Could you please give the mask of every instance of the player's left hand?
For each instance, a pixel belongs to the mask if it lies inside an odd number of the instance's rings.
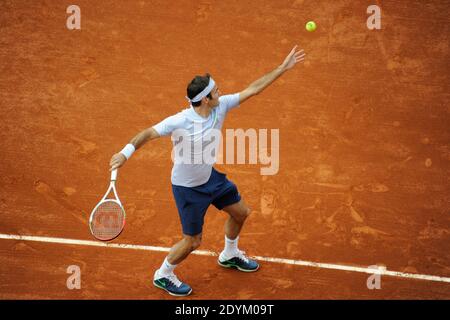
[[[291,51],[285,59],[281,66],[284,71],[288,70],[295,66],[296,63],[301,62],[304,60],[305,56],[304,50],[303,49],[299,50],[297,50],[297,44]]]

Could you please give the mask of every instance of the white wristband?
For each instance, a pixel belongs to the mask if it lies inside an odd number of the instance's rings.
[[[134,152],[135,150],[135,148],[133,144],[128,144],[119,152],[122,153],[128,160]]]

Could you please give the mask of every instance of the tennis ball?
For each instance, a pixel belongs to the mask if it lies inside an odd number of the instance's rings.
[[[316,23],[314,21],[310,21],[306,23],[306,30],[310,32],[314,32],[312,31],[316,30]]]

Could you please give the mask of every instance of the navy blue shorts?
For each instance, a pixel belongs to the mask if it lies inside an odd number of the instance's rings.
[[[201,233],[204,222],[204,217],[209,206],[213,204],[217,209],[221,210],[225,207],[240,201],[241,197],[235,184],[226,178],[225,174],[219,172],[212,168],[211,176],[206,183],[195,187],[187,187],[172,185],[172,189],[182,225],[182,229],[184,234],[193,236]]]

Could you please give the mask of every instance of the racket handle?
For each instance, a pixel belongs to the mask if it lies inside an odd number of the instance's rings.
[[[117,180],[117,176],[118,170],[116,169],[112,171],[111,174],[111,181],[115,181]]]

